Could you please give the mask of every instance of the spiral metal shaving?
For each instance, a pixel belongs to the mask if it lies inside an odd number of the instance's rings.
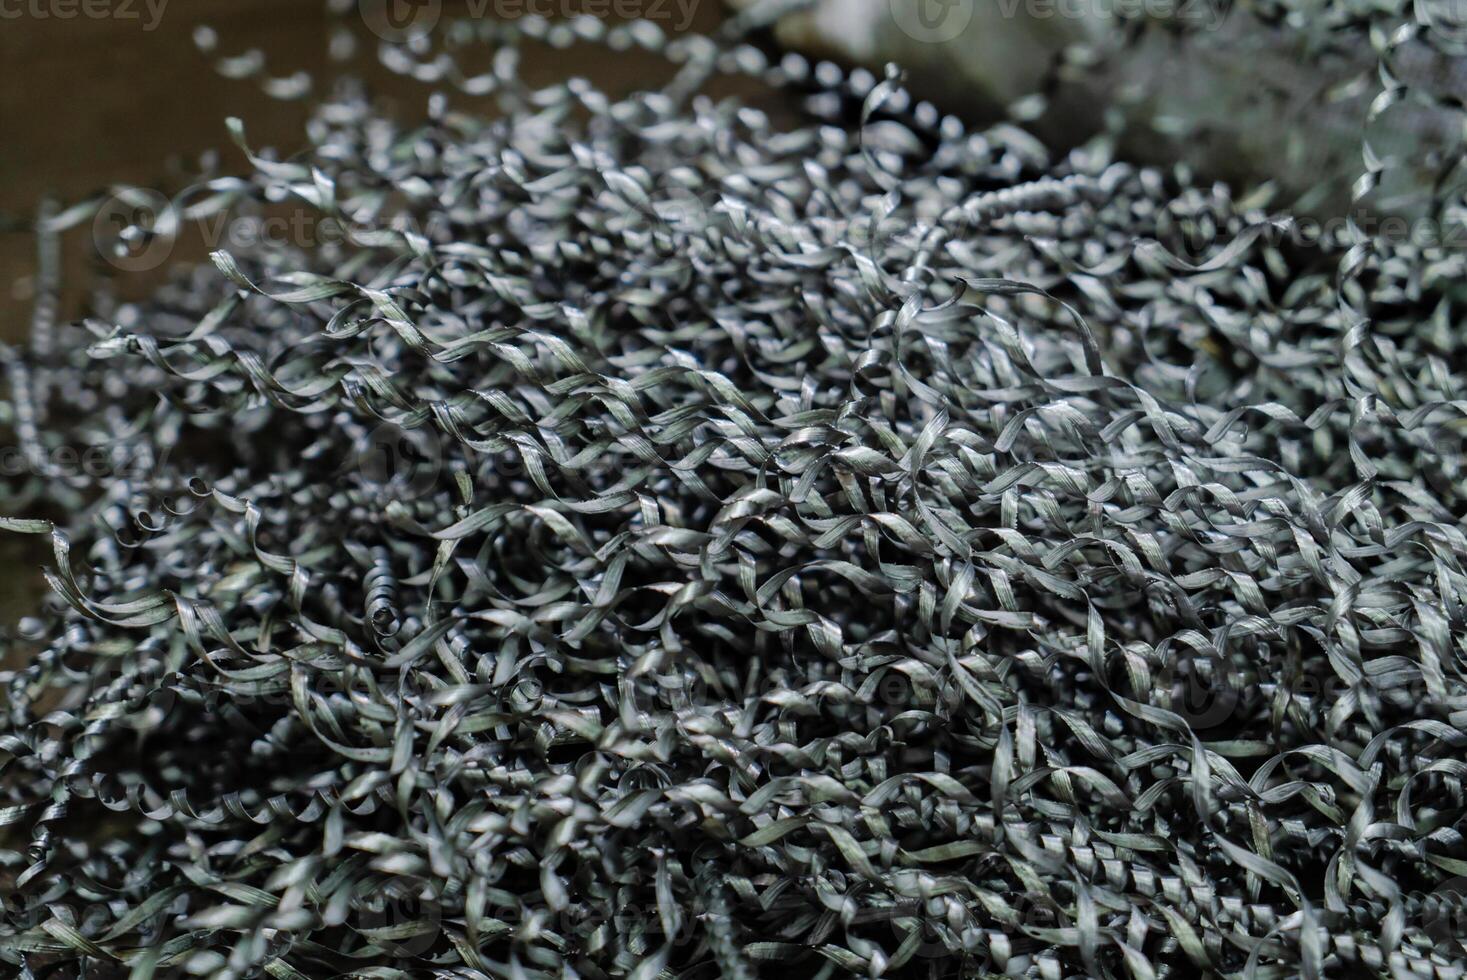
[[[423,125],[394,124],[350,86],[319,105],[304,158],[255,156],[252,176],[215,180],[193,211],[247,223],[281,200],[341,222],[347,237],[311,248],[264,241],[176,271],[154,298],[64,327],[43,295],[36,345],[6,352],[5,426],[49,461],[4,486],[5,530],[50,536],[56,596],[7,645],[33,644],[27,664],[0,675],[0,957],[25,976],[479,977],[866,976],[1461,976],[1464,958],[1464,613],[1462,252],[1345,231],[1308,246],[1224,187],[1109,160],[1102,146],[1057,159],[1016,127],[973,132],[906,96],[897,82],[653,29],[533,20],[454,26],[429,43],[383,50],[389,66],[440,86],[499,96],[499,117],[455,113],[441,94]],[[514,70],[519,45],[582,41],[661,51],[681,69],[668,89],[615,98],[578,79],[532,91]],[[789,90],[807,116],[788,126],[749,106],[699,93],[714,74],[750,76]],[[59,447],[107,447],[113,466],[101,475],[54,464]],[[44,218],[42,250],[97,210],[92,201]],[[497,52],[488,74],[468,75],[454,54],[488,42]]]

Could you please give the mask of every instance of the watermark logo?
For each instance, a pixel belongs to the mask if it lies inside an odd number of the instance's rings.
[[[597,903],[573,903],[559,910],[553,910],[536,901],[488,909],[488,917],[506,925],[519,937],[529,937],[551,932],[564,936],[586,936],[601,930],[612,936],[625,937],[637,934],[650,944],[678,948],[696,945],[705,931],[707,921],[713,914],[700,899],[694,898],[691,902],[676,909],[671,918],[664,917],[664,909],[654,903],[625,903],[613,907]]]
[[[108,445],[42,447],[38,446],[0,446],[0,476],[12,478],[29,475],[61,476],[85,485],[100,485],[111,480],[139,478],[158,466],[155,453],[145,444],[116,443]]]
[[[619,175],[620,179],[608,180],[607,200],[617,217],[608,228],[631,239],[651,239],[660,258],[655,264],[633,269],[633,275],[661,277],[689,268],[694,260],[694,250],[725,217],[720,208],[721,196],[717,188],[696,175],[674,172],[650,188],[628,175]]]
[[[176,676],[168,671],[158,650],[141,646],[133,655],[103,658],[90,665],[87,677],[74,679],[74,692],[83,716],[88,718],[95,712],[114,714],[119,704],[127,705],[121,720],[122,725],[143,731],[158,727],[180,707],[184,689]],[[215,690],[186,690],[188,704],[207,714],[216,713],[223,699]]]
[[[1204,731],[1222,725],[1234,716],[1244,704],[1245,685],[1231,665],[1216,658],[1200,657],[1175,661],[1162,670],[1158,679],[1159,688],[1168,694],[1170,711],[1178,715],[1193,731]]]
[[[372,33],[383,40],[393,43],[404,43],[429,34],[437,27],[443,12],[442,0],[359,0],[359,11],[363,22]]]
[[[675,32],[685,32],[692,26],[700,0],[467,0],[454,14],[472,20],[486,19],[513,20],[525,17],[538,17],[550,21],[566,21],[579,16],[627,21],[636,20],[671,23]],[[363,22],[374,35],[391,43],[410,42],[430,34],[436,29],[444,14],[442,0],[359,0],[358,6]]]
[[[641,675],[636,679],[636,689],[646,705],[653,711],[699,712],[709,707],[716,708],[724,704],[724,693],[721,683],[714,688],[698,669],[692,665],[672,665],[667,672]]]
[[[159,192],[144,188],[126,188],[111,196],[100,205],[93,219],[93,239],[99,253],[108,263],[125,272],[147,272],[159,267],[169,258],[176,234],[177,213],[171,201]]]
[[[1221,26],[1229,12],[1230,0],[997,0],[999,13],[1007,20],[1020,14],[1035,20],[1062,20],[1096,22],[1119,21],[1154,21],[1205,31],[1214,31]]]
[[[891,707],[909,706],[915,702],[915,694],[910,679],[902,672],[895,670],[890,670],[882,678],[877,687],[877,693],[881,701]]]
[[[911,942],[913,932],[918,936],[912,956],[918,959],[951,959],[955,956],[963,957],[966,965],[981,974],[991,969],[1003,969],[1007,957],[1002,950],[990,948],[983,929],[963,905],[943,897],[935,897],[924,903],[914,902],[898,907],[892,921],[892,928],[903,943]],[[1063,927],[1067,921],[1062,911],[1051,898],[1031,892],[1006,897],[1004,901],[1007,910],[989,908],[997,921],[998,930],[1009,936],[1018,938],[1033,935],[1036,930],[1053,930]]]
[[[171,530],[176,520],[187,519],[199,506],[197,499],[183,495],[157,497],[150,493],[126,511],[127,522],[114,529],[114,536],[118,543],[130,548],[141,547],[149,541],[166,534]]]
[[[388,955],[403,958],[417,957],[429,952],[440,937],[443,915],[441,904],[420,886],[399,882],[389,882],[384,885],[372,888],[363,898],[357,910],[357,931]]]
[[[248,213],[235,207],[239,202],[201,212],[187,202],[208,187],[197,184],[171,199],[156,190],[139,187],[121,187],[99,204],[92,218],[92,242],[102,259],[122,272],[139,273],[157,269],[167,262],[186,231],[195,233],[208,250],[251,254],[267,248],[312,248],[344,243],[357,231],[375,230],[350,228],[342,219],[307,208],[296,208],[280,213]]]
[[[992,0],[994,13],[1003,20],[1025,19],[1040,21],[1061,20],[1096,23],[1115,21],[1153,21],[1169,23],[1204,32],[1214,31],[1221,27],[1229,12],[1230,0]],[[919,43],[948,43],[960,37],[974,21],[978,0],[888,0],[892,18],[902,32]],[[1425,0],[1429,2],[1454,3],[1460,0]]]
[[[1433,35],[1455,44],[1467,43],[1467,0],[1417,0],[1416,5],[1417,18]]]
[[[875,220],[858,219],[851,224],[846,232],[848,240],[855,246],[862,249],[878,265],[889,266],[893,261],[898,266],[907,266],[912,256],[923,250],[943,248],[947,242],[964,242],[981,230],[984,222],[981,213],[958,206],[948,206],[939,211],[922,207],[912,214],[895,212]]]
[[[1321,219],[1305,215],[1278,215],[1247,229],[1219,227],[1212,222],[1189,219],[1181,221],[1167,220],[1158,224],[1155,239],[1137,241],[1144,254],[1161,249],[1186,262],[1200,265],[1219,256],[1241,235],[1252,235],[1253,248],[1275,248],[1338,253],[1361,241],[1383,251],[1407,247],[1445,252],[1467,249],[1467,216],[1450,211],[1444,220],[1373,212],[1361,207],[1347,214]]]
[[[976,0],[888,0],[891,15],[894,22],[903,33],[917,42],[937,44],[950,42],[962,35],[972,22],[975,14]]]
[[[1467,878],[1456,877],[1441,884],[1424,898],[1418,912],[1419,925],[1424,936],[1431,941],[1433,947],[1453,957],[1461,956],[1467,948]]]
[[[369,484],[399,500],[416,499],[431,492],[437,485],[444,463],[443,451],[435,431],[425,426],[410,430],[394,423],[385,423],[373,430],[368,437],[366,446],[359,458],[359,471],[362,478]]]
[[[1163,668],[1156,677],[1150,697],[1155,705],[1176,713],[1194,731],[1202,732],[1217,728],[1235,720],[1246,725],[1258,721],[1271,705],[1282,704],[1290,710],[1311,713],[1326,712],[1346,698],[1353,698],[1368,712],[1415,712],[1423,704],[1437,701],[1440,696],[1420,675],[1404,671],[1352,683],[1334,674],[1304,673],[1286,680],[1247,676],[1234,665],[1211,656],[1186,657]]]
[[[913,957],[919,959],[949,958],[954,953],[950,942],[951,930],[944,920],[922,914],[916,909],[908,909],[905,914],[892,918],[892,928],[902,945],[912,941],[913,932],[917,937]]]
[[[170,0],[0,0],[0,21],[24,19],[70,21],[78,18],[94,20],[141,21],[144,32],[152,32],[159,26]]]

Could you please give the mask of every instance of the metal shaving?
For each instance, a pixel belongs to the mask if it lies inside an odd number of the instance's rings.
[[[246,230],[282,201],[343,231],[320,245],[236,239],[204,268],[179,267],[156,297],[62,327],[43,295],[35,345],[5,352],[4,427],[33,466],[3,485],[3,529],[50,536],[56,596],[6,644],[35,644],[28,665],[0,675],[0,958],[26,976],[502,977],[1460,976],[1466,964],[1465,635],[1463,251],[1344,228],[1302,245],[1292,224],[1178,172],[1133,168],[1094,146],[1058,160],[1017,127],[970,132],[885,79],[636,26],[529,21],[468,25],[384,54],[389,66],[440,86],[498,95],[501,116],[463,115],[437,94],[425,125],[394,124],[350,85],[319,104],[302,159],[255,154],[252,176],[220,179],[118,244],[142,250],[174,224],[219,214]],[[669,89],[617,98],[577,79],[533,91],[515,73],[517,45],[582,41],[660,51],[682,69]],[[699,91],[711,74],[749,76],[804,93],[793,124]],[[42,249],[99,211],[89,202],[42,218]],[[455,54],[494,45],[493,68],[474,76]]]

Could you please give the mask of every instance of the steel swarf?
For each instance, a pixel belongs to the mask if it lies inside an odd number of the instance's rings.
[[[433,41],[384,48],[388,65],[441,86],[499,95],[499,116],[467,115],[439,95],[425,124],[394,124],[350,86],[319,103],[303,158],[252,154],[256,169],[136,215],[104,254],[165,262],[174,232],[222,215],[212,265],[173,267],[170,283],[144,303],[98,300],[84,326],[57,326],[45,296],[35,344],[6,352],[4,530],[50,536],[53,598],[6,643],[29,659],[0,677],[0,957],[30,977],[86,965],[99,975],[557,977],[791,974],[885,976],[1450,975],[1464,960],[1462,453],[1461,249],[1351,225],[1313,230],[1175,172],[1129,167],[1096,148],[1058,159],[1014,126],[969,132],[888,80],[634,28],[529,21],[505,34],[491,72],[472,76]],[[683,68],[667,90],[613,97],[579,80],[532,91],[513,72],[514,44],[582,40],[657,49]],[[797,120],[701,93],[706,75],[749,75],[789,89]],[[42,215],[42,249],[111,206],[136,213],[144,197],[122,193]],[[311,217],[310,233],[260,234],[281,201]]]

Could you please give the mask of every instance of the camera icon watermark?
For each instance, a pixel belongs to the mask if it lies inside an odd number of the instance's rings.
[[[1453,44],[1467,44],[1467,0],[1415,0],[1415,9],[1418,23],[1424,25],[1429,33]]]
[[[93,240],[99,253],[105,261],[123,272],[146,272],[156,269],[165,263],[172,252],[179,222],[177,210],[170,199],[157,191],[145,188],[129,187],[118,191],[101,204],[93,217]]]
[[[684,168],[675,168],[665,177],[654,182],[622,174],[618,180],[609,180],[605,200],[614,217],[608,229],[635,242],[637,252],[647,255],[649,242],[658,259],[640,261],[631,274],[665,279],[694,265],[697,246],[726,218],[720,206],[721,195],[715,184]]]
[[[881,701],[889,707],[906,706],[914,703],[915,695],[910,679],[904,674],[895,670],[890,670],[884,675],[877,687],[877,693]]]
[[[442,18],[443,10],[442,0],[359,0],[359,11],[362,21],[370,32],[383,40],[392,43],[408,42],[432,33]]]
[[[1162,669],[1157,677],[1157,687],[1165,694],[1167,708],[1180,717],[1193,731],[1206,731],[1225,724],[1247,706],[1252,691],[1229,663],[1213,657],[1180,658]]]
[[[911,39],[920,43],[939,44],[951,42],[961,36],[974,20],[977,0],[888,0],[891,17],[898,28]]]
[[[420,885],[394,881],[372,889],[360,898],[357,906],[356,931],[388,955],[404,959],[421,956],[429,952],[441,937],[443,914],[442,904]]]
[[[897,907],[891,919],[891,927],[900,944],[899,949],[915,944],[911,949],[911,958],[924,960],[952,958],[956,954],[977,954],[977,939],[979,934],[970,917],[960,904],[949,902],[943,897],[935,897],[924,902],[911,902]],[[990,965],[985,957],[982,962],[984,966]]]
[[[511,21],[531,16],[554,22],[565,22],[580,16],[601,20],[638,20],[669,23],[678,34],[687,31],[693,23],[700,0],[469,0],[452,11],[455,19]],[[413,42],[433,33],[444,16],[443,0],[358,0],[358,10],[363,22],[371,33],[390,43]],[[567,31],[559,35],[567,45],[574,39],[574,33]],[[559,45],[552,33],[552,43]]]
[[[1442,883],[1424,896],[1417,907],[1413,923],[1433,950],[1454,959],[1467,952],[1467,877],[1455,877]]]
[[[302,206],[277,213],[235,207],[242,202],[255,205],[239,191],[231,192],[229,205],[201,209],[194,198],[211,191],[207,183],[194,185],[171,198],[154,189],[130,186],[117,188],[92,211],[92,236],[94,248],[103,261],[122,272],[145,273],[165,265],[183,239],[197,238],[210,252],[219,250],[255,254],[273,249],[291,248],[308,249],[338,245],[350,241],[354,232],[375,230],[356,228],[338,217]],[[68,225],[54,227],[64,231]]]
[[[358,459],[360,477],[366,484],[401,500],[413,500],[430,493],[437,487],[444,468],[444,452],[438,432],[428,426],[409,429],[394,423],[385,423],[372,430]]]
[[[1462,956],[1467,950],[1467,877],[1456,877],[1442,883],[1422,898],[1414,919],[1420,933],[1434,948],[1454,958]]]
[[[915,943],[911,951],[911,958],[952,960],[960,958],[973,975],[986,975],[988,971],[1003,971],[1010,954],[1002,942],[993,943],[990,932],[1017,939],[1032,935],[1035,930],[1055,930],[1070,924],[1064,913],[1051,897],[1031,892],[1003,897],[1002,907],[987,909],[996,921],[984,927],[964,905],[948,897],[934,897],[923,903],[913,902],[898,907],[890,923],[902,944]]]
[[[187,520],[201,506],[198,498],[187,494],[165,495],[155,495],[150,492],[141,499],[130,505],[124,511],[126,520],[113,528],[114,539],[125,548],[140,548],[152,540],[167,534],[173,529],[177,522]]]

